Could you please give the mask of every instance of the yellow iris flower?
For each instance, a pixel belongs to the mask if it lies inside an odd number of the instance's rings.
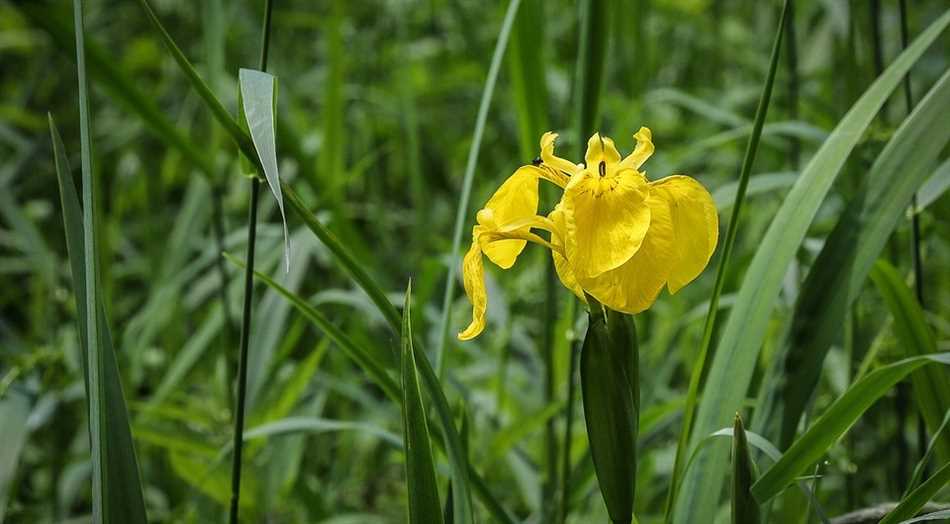
[[[675,175],[651,182],[640,169],[654,151],[650,129],[642,127],[634,136],[637,144],[632,154],[622,158],[610,138],[595,134],[589,139],[584,164],[575,164],[553,154],[557,134],[549,132],[542,135],[540,161],[519,168],[501,186],[478,213],[471,246],[463,260],[463,280],[466,293],[473,305],[472,323],[457,336],[462,340],[472,339],[484,330],[487,301],[482,255],[503,269],[511,268],[528,241],[551,248],[556,271],[562,283],[583,300],[586,292],[611,309],[632,314],[640,312],[650,307],[665,284],[673,294],[698,276],[708,263],[718,241],[718,215],[710,194],[699,182],[687,176]],[[564,190],[561,200],[547,216],[538,215],[538,179],[548,180]],[[547,231],[550,240],[546,240],[532,230]]]

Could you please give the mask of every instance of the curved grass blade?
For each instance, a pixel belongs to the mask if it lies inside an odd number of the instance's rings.
[[[404,444],[408,490],[408,504],[409,522],[413,524],[441,524],[443,518],[432,456],[427,417],[419,384],[412,339],[411,312],[411,280],[407,287],[403,312],[403,327],[401,335],[401,347],[402,407]]]
[[[918,485],[923,475],[929,461],[933,455],[936,443],[941,439],[946,439],[948,428],[950,428],[950,410],[948,410],[945,415],[940,427],[934,432],[924,454],[916,465],[910,480],[903,496],[905,496]]]
[[[938,520],[942,521],[946,519],[950,519],[950,510],[942,510],[917,517],[902,521],[900,524],[913,524],[919,522]]]
[[[783,449],[791,442],[802,414],[818,383],[824,358],[841,332],[852,303],[858,296],[875,261],[905,214],[906,205],[927,176],[938,155],[950,139],[950,127],[942,125],[943,117],[950,109],[950,72],[947,72],[934,86],[912,114],[902,124],[876,159],[856,196],[852,198],[807,275],[795,307],[784,365],[784,379],[773,400],[781,403],[781,416],[774,417],[781,425],[778,442]],[[925,413],[931,431],[938,425],[947,406],[942,409],[932,409]],[[950,388],[946,388],[945,398],[950,399]],[[766,414],[763,419],[774,418]]]
[[[752,130],[740,170],[738,185],[732,207],[732,212],[722,249],[713,292],[708,305],[700,350],[690,378],[683,418],[683,423],[677,445],[672,475],[666,504],[664,521],[668,524],[672,521],[681,479],[683,464],[689,445],[693,421],[697,407],[700,382],[705,373],[707,357],[712,344],[712,337],[719,308],[719,302],[724,288],[726,275],[737,235],[739,219],[751,177],[751,173],[768,110],[777,69],[782,41],[786,25],[785,20],[788,15],[790,1],[786,0],[783,7],[771,52],[769,69],[760,96],[753,123]],[[733,412],[739,411],[737,406]]]
[[[451,311],[451,304],[454,298],[458,260],[465,222],[468,215],[469,201],[482,138],[488,113],[501,64],[512,28],[521,0],[510,0],[493,54],[476,118],[474,133],[465,168],[453,232],[452,248],[449,254],[449,264],[439,328],[439,337],[436,352],[436,368],[440,379],[445,376],[445,348],[447,344]]]
[[[937,353],[936,341],[926,322],[920,305],[895,268],[884,260],[879,260],[871,272],[871,278],[877,288],[895,321],[894,328],[898,341],[909,357]],[[946,413],[950,410],[950,376],[945,369],[930,367],[911,374],[914,398],[931,434],[938,435]],[[937,454],[944,460],[950,460],[950,435],[945,435],[935,442]]]
[[[760,503],[765,503],[780,492],[799,475],[822,457],[827,451],[858,419],[873,403],[907,375],[926,365],[935,363],[950,365],[950,352],[908,358],[877,369],[854,384],[825,411],[812,425],[752,487],[752,493]]]
[[[285,271],[289,271],[290,259],[290,246],[278,169],[275,132],[276,126],[276,104],[277,82],[275,77],[265,72],[242,68],[239,73],[241,113],[246,123],[268,186],[275,198],[280,212],[284,235],[284,249]]]
[[[786,197],[762,241],[745,275],[734,306],[719,341],[696,417],[695,435],[703,435],[723,426],[741,405],[749,386],[767,328],[768,321],[780,290],[787,267],[803,240],[811,221],[845,161],[884,102],[900,82],[901,78],[950,23],[950,11],[935,20],[893,63],[858,100],[805,167],[798,181]],[[677,522],[694,522],[713,512],[718,503],[718,492],[701,487],[721,484],[725,474],[725,449],[717,448],[703,456],[701,467],[696,467],[683,479],[682,496],[677,499]]]
[[[755,465],[751,458],[749,447],[741,417],[737,412],[735,419],[733,430],[732,460],[733,464],[731,510],[732,524],[758,524],[761,520],[760,508],[758,503],[751,494],[750,489],[757,477]]]
[[[87,393],[87,412],[92,426],[94,416],[98,425],[96,438],[90,438],[95,470],[100,478],[94,485],[99,488],[93,491],[94,512],[104,523],[147,523],[139,471],[115,355],[104,312],[98,299],[92,308],[96,315],[90,315],[88,271],[86,253],[88,247],[86,218],[92,224],[92,216],[85,217],[74,184],[62,140],[51,115],[49,115],[55,162],[63,213],[64,226],[76,300],[82,357],[83,375]],[[90,325],[95,325],[95,340],[90,334]],[[87,182],[92,177],[84,176]],[[91,372],[95,366],[96,374]]]
[[[913,518],[920,510],[930,500],[945,486],[950,483],[950,462],[945,464],[917,488],[903,498],[896,508],[889,513],[881,520],[879,524],[895,524]]]
[[[27,421],[30,414],[30,402],[26,396],[16,391],[6,391],[0,399],[0,418],[4,423],[0,428],[0,442],[5,443],[0,450],[0,522],[4,522],[4,517],[18,463],[29,432]]]
[[[246,441],[284,435],[302,433],[319,433],[349,431],[354,431],[364,435],[372,435],[393,446],[401,448],[404,441],[397,435],[377,426],[370,424],[355,422],[326,419],[317,417],[307,417],[295,416],[284,418],[263,424],[249,429],[244,432],[244,440]]]
[[[918,204],[915,212],[919,213],[924,209],[940,198],[950,187],[950,158],[942,162],[936,169],[931,177],[923,184],[918,192]]]

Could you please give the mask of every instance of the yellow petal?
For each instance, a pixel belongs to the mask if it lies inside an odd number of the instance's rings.
[[[633,152],[621,161],[621,166],[625,168],[631,168],[637,170],[651,157],[654,151],[654,146],[652,142],[652,134],[649,128],[641,127],[634,136],[637,144]]]
[[[497,225],[505,224],[516,220],[533,216],[537,214],[538,200],[538,175],[532,166],[523,166],[517,170],[502,184],[485,205],[484,209],[491,210],[491,217]],[[483,222],[480,212],[478,218],[480,224],[487,226],[491,229],[496,228]]]
[[[638,250],[650,223],[650,209],[645,203],[650,188],[643,176],[631,170],[616,171],[612,169],[607,176],[600,176],[589,169],[573,177],[565,190],[562,200],[565,215],[566,255],[579,279],[591,278],[618,267],[628,260]]]
[[[548,132],[542,136],[540,145],[541,147],[541,158],[544,166],[549,167],[558,172],[562,172],[570,176],[575,174],[581,170],[579,166],[567,160],[558,157],[554,155],[554,150],[555,142],[558,136],[556,133]]]
[[[505,224],[536,216],[538,204],[538,171],[530,165],[520,168],[503,183],[477,215],[477,222],[484,230],[495,231]],[[492,262],[505,269],[510,268],[526,245],[526,241],[514,239],[482,243],[482,249]]]
[[[473,230],[473,243],[463,259],[463,283],[466,294],[473,305],[472,320],[469,326],[457,335],[460,340],[469,340],[479,335],[485,327],[485,316],[487,308],[487,294],[484,279],[484,271],[482,259],[482,254],[477,237],[477,233]]]
[[[585,290],[606,306],[617,311],[633,314],[646,310],[653,304],[669,276],[671,265],[676,255],[674,249],[674,225],[670,207],[664,198],[651,194],[646,203],[651,211],[650,226],[639,250],[625,263],[616,269],[609,271],[591,279],[582,279],[580,283]]]
[[[570,264],[562,253],[564,252],[564,234],[565,222],[563,209],[559,203],[548,217],[555,227],[551,230],[551,243],[556,248],[551,250],[555,269],[557,274],[563,285],[569,289],[584,302],[586,302],[583,290],[577,281],[575,274]]]
[[[718,215],[713,199],[706,189],[696,180],[687,176],[675,175],[651,183],[651,194],[656,194],[666,199],[670,207],[674,228],[676,257],[669,277],[668,286],[671,293],[676,292],[699,275],[706,266],[716,247],[718,240]]]
[[[589,138],[587,151],[585,155],[586,168],[595,172],[600,168],[600,162],[604,163],[603,170],[608,166],[619,162],[621,157],[612,140],[608,137],[601,136],[598,132]]]

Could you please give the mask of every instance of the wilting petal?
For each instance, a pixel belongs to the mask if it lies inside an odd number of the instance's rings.
[[[713,199],[706,189],[696,180],[686,176],[675,175],[650,183],[652,193],[666,199],[670,207],[675,237],[674,250],[676,257],[671,266],[672,270],[669,276],[668,286],[671,293],[676,292],[700,274],[706,266],[715,249],[718,239],[718,215]]]
[[[601,136],[598,132],[589,138],[585,159],[587,169],[596,173],[601,162],[604,163],[604,170],[609,165],[615,164],[619,162],[621,158],[619,153],[615,146],[614,142],[608,137]]]
[[[586,302],[583,290],[577,281],[574,271],[564,255],[564,248],[565,236],[564,231],[565,225],[564,212],[559,203],[548,217],[554,226],[551,232],[551,242],[554,247],[551,251],[556,272],[563,285],[569,289],[584,302]]]
[[[546,132],[541,139],[541,158],[544,165],[553,169],[571,176],[583,169],[571,162],[554,155],[554,150],[555,142],[558,136],[555,132]]]
[[[646,310],[652,305],[669,276],[672,263],[675,259],[674,244],[674,225],[670,207],[664,198],[651,194],[646,203],[652,212],[649,229],[638,251],[622,266],[591,279],[582,279],[580,283],[585,290],[606,306],[617,311],[633,314]]]
[[[654,151],[654,146],[652,142],[652,134],[650,129],[642,126],[634,136],[637,144],[633,152],[621,161],[621,166],[625,168],[630,168],[638,171],[642,165],[651,157]]]
[[[628,260],[638,250],[650,224],[650,209],[645,203],[650,188],[643,176],[629,169],[606,176],[600,176],[588,169],[579,175],[574,176],[565,190],[562,200],[565,215],[566,255],[579,279],[591,278],[618,267]]]
[[[473,306],[472,320],[469,326],[457,335],[460,340],[469,340],[479,335],[485,327],[485,316],[487,308],[487,293],[484,280],[484,271],[482,259],[482,253],[477,238],[477,234],[473,231],[473,243],[463,259],[463,281],[465,292]]]

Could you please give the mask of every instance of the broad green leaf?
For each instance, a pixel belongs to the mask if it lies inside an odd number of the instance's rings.
[[[722,248],[713,291],[708,303],[699,354],[693,367],[688,388],[682,426],[677,443],[672,474],[665,506],[664,522],[668,524],[672,521],[678,500],[678,494],[682,480],[682,467],[688,451],[693,428],[693,420],[696,414],[701,379],[706,373],[708,355],[712,345],[713,332],[717,322],[720,299],[723,292],[727,272],[736,240],[740,216],[750,181],[752,169],[767,115],[786,26],[785,22],[791,9],[791,0],[785,0],[771,50],[769,68],[760,95],[749,139],[740,169],[736,195],[733,200],[731,215]],[[715,512],[712,502],[706,513]],[[738,412],[738,405],[733,412]]]
[[[802,414],[818,383],[824,359],[830,347],[841,334],[851,305],[858,296],[874,263],[902,218],[915,191],[925,179],[938,154],[950,140],[950,127],[942,125],[942,116],[950,110],[950,71],[942,77],[899,128],[870,169],[860,190],[848,205],[808,273],[797,301],[784,360],[782,381],[771,399],[782,412],[771,416],[768,409],[762,413],[762,419],[773,419],[782,425],[777,441],[783,449],[791,442]],[[925,415],[932,431],[939,423],[945,409],[938,409],[934,400]]]
[[[419,384],[415,353],[413,347],[411,317],[411,280],[407,287],[403,312],[403,328],[401,336],[401,358],[402,416],[408,492],[408,508],[409,522],[413,524],[436,524],[444,522],[432,455],[428,424],[422,393]]]
[[[945,486],[950,483],[950,462],[946,463],[917,488],[903,498],[895,509],[890,512],[881,520],[879,524],[895,524],[899,522],[906,522],[906,519],[912,519],[924,506],[931,499]]]
[[[21,452],[28,436],[27,420],[30,413],[30,402],[26,396],[15,391],[8,391],[0,400],[0,419],[3,423],[0,427],[0,442],[4,442],[0,449],[0,522],[4,521],[5,512],[10,496],[13,481],[19,461]]]
[[[879,260],[871,272],[872,279],[894,319],[894,330],[905,354],[910,357],[937,353],[937,345],[933,334],[927,324],[919,304],[895,268],[883,260]],[[911,374],[914,399],[930,433],[938,436],[946,414],[950,409],[950,371],[939,367],[928,367]],[[935,444],[938,455],[945,460],[950,459],[950,435],[943,435]]]
[[[732,487],[731,512],[733,524],[758,524],[761,520],[761,514],[758,502],[753,497],[750,490],[758,475],[754,463],[751,458],[750,451],[746,435],[740,415],[736,413],[733,431],[732,460],[733,467],[732,474]]]
[[[752,487],[752,493],[760,503],[765,503],[780,492],[799,475],[820,459],[875,401],[886,393],[897,383],[910,373],[928,364],[950,364],[950,352],[908,358],[877,369],[855,383],[826,410],[811,426]]]
[[[275,77],[265,72],[242,68],[239,72],[239,78],[242,109],[241,113],[245,120],[267,183],[277,203],[281,216],[284,235],[284,256],[287,272],[290,266],[290,246],[278,169],[275,132],[276,126],[276,104],[277,82]]]
[[[778,297],[787,268],[801,244],[814,216],[845,161],[882,105],[909,69],[950,23],[950,11],[936,20],[903,52],[859,99],[808,163],[771,223],[743,279],[736,302],[722,331],[696,417],[694,440],[728,423],[729,418],[740,408],[749,387],[771,314]],[[677,522],[696,522],[713,513],[718,505],[718,492],[702,487],[722,484],[725,473],[725,449],[716,447],[699,459],[703,462],[693,468],[684,479],[677,502]]]
[[[638,416],[638,377],[629,374],[637,368],[629,362],[637,360],[636,336],[622,315],[612,311],[606,315],[594,304],[580,356],[580,380],[585,418],[591,453],[600,488],[611,520],[616,523],[628,523],[632,520],[636,485]]]
[[[87,394],[87,416],[102,416],[99,422],[105,431],[99,434],[100,441],[92,440],[93,460],[101,456],[98,472],[103,480],[102,489],[93,492],[94,500],[98,499],[99,511],[103,522],[124,523],[143,523],[147,522],[139,472],[116,358],[103,309],[99,301],[94,306],[99,347],[90,351],[89,322],[87,294],[85,243],[87,236],[84,232],[83,210],[73,181],[72,174],[61,138],[51,115],[49,121],[62,208],[66,240],[76,301],[84,383]],[[94,378],[90,372],[93,365],[101,366],[99,374]],[[94,352],[99,354],[102,362],[89,362]],[[102,404],[93,407],[94,400]]]

